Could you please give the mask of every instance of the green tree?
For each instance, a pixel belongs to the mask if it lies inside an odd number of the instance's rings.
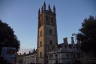
[[[3,47],[15,47],[18,52],[20,44],[20,43],[17,39],[16,35],[15,35],[13,30],[8,24],[4,23],[0,20],[0,53],[2,48]]]
[[[94,16],[90,16],[87,20],[86,18],[82,24],[82,28],[80,29],[80,33],[78,33],[77,38],[77,40],[81,42],[81,50],[87,53],[91,53],[95,55],[96,57],[96,18]]]

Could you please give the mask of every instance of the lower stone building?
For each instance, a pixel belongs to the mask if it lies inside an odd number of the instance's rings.
[[[64,38],[64,42],[60,44],[58,44],[57,48],[55,50],[49,51],[47,55],[48,55],[48,57],[47,64],[74,64],[74,63],[79,57],[79,49],[77,45],[78,44],[73,43],[75,42],[72,43],[72,41],[69,45],[67,39],[68,38]],[[28,54],[18,55],[17,56],[17,64],[37,64],[35,63],[39,64],[37,62],[38,57],[37,56],[37,51],[36,50],[33,52]]]
[[[54,51],[50,51],[48,55],[48,64],[74,64],[77,58],[78,60],[79,57],[79,53],[78,55],[79,51],[79,50],[76,44],[72,43],[74,44],[70,43],[72,44],[68,44],[67,39],[68,38],[64,38],[64,43],[62,43],[58,45],[58,49]]]
[[[36,58],[37,54],[36,51],[32,51],[34,52],[30,52],[26,54],[26,53],[18,55],[17,56],[16,64],[36,64]]]
[[[78,42],[77,44],[70,42],[72,43],[68,44],[67,38],[64,38],[64,42],[60,44],[58,44],[58,46],[55,50],[49,51],[47,55],[48,55],[48,57],[47,64],[96,64],[96,58],[93,57],[95,56],[91,56],[94,54],[86,54],[80,50],[80,45]],[[30,52],[26,54],[25,53],[23,54],[18,54],[16,60],[16,64],[40,64],[38,63],[37,63],[37,59],[38,59],[37,55],[37,51],[35,50],[32,52]]]

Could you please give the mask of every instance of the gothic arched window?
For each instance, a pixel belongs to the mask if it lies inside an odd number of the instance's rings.
[[[40,40],[40,47],[42,47],[42,42]]]
[[[49,25],[50,25],[50,23],[48,15],[46,17],[46,24]]]
[[[54,18],[52,17],[50,22],[53,26],[54,22]]]
[[[51,41],[53,40],[50,40],[50,44],[51,46],[53,42]]]
[[[40,57],[42,57],[42,52],[40,52]]]
[[[40,37],[42,37],[42,31],[40,31]]]
[[[52,35],[52,29],[49,30],[49,35]]]

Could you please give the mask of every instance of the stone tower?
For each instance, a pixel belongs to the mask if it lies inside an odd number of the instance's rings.
[[[55,7],[54,5],[52,10],[50,7],[50,5],[49,5],[47,10],[46,7],[46,6],[45,1],[41,9],[39,9],[38,14],[38,29],[37,44],[37,62],[41,64],[47,64],[48,60],[47,62],[48,56],[48,52],[55,50],[57,47],[58,42],[57,39],[57,31],[56,18],[56,14]]]

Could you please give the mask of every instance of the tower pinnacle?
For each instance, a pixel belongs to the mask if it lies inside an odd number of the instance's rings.
[[[53,12],[56,13],[56,9],[54,4],[53,8]]]
[[[43,5],[44,9],[45,11],[46,9],[46,5],[45,1]]]
[[[39,16],[40,13],[40,9],[39,7],[38,14]]]
[[[49,3],[48,10],[51,11],[50,5]]]

